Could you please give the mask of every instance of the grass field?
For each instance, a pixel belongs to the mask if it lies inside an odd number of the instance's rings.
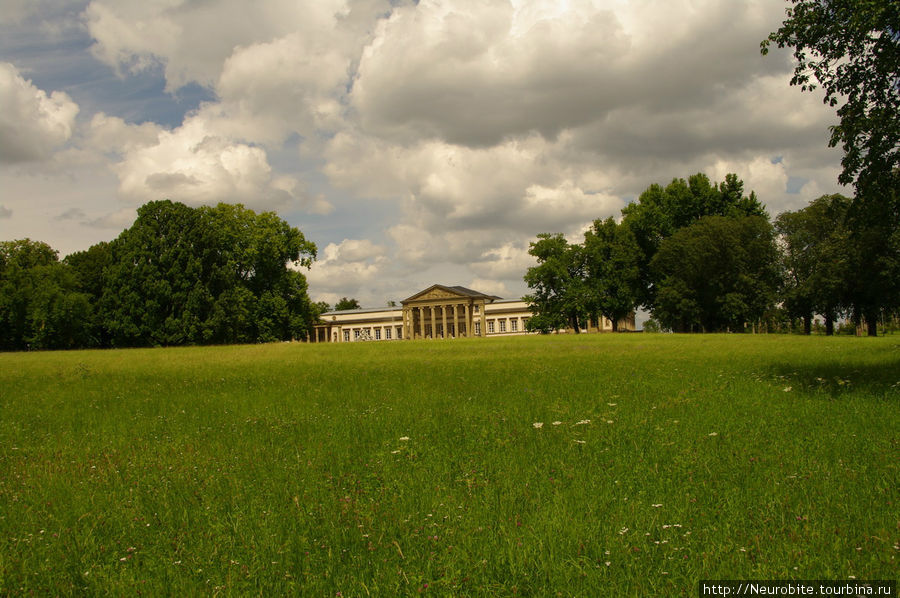
[[[896,579],[900,554],[900,336],[874,339],[776,336],[690,336],[633,334],[318,345],[291,344],[233,347],[17,354],[0,354],[0,594],[231,595],[391,596],[423,593],[439,595],[695,595],[700,579]]]

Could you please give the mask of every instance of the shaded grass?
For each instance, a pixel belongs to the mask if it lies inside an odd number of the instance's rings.
[[[697,580],[735,578],[875,579],[896,577],[898,548],[900,349],[896,340],[759,336],[591,335],[423,342],[235,347],[0,355],[0,593],[109,593],[383,595],[429,592],[441,595],[571,595],[650,594],[695,595]]]

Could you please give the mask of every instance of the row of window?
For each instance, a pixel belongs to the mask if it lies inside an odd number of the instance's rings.
[[[402,338],[402,326],[394,327],[376,327],[356,328],[352,329],[353,341],[368,340],[392,340],[394,333],[397,340]],[[528,318],[515,318],[491,319],[487,320],[487,334],[514,332],[525,330]],[[474,336],[481,336],[481,321],[474,321]],[[351,342],[351,330],[345,329],[343,333],[343,342]],[[455,337],[456,330],[454,324],[448,324],[449,334]],[[443,336],[443,324],[437,324],[437,336]],[[431,326],[426,324],[426,335],[431,337]],[[465,335],[465,324],[460,326],[460,333]]]
[[[520,329],[520,318],[511,318],[507,319],[487,320],[488,333],[492,334],[496,332],[503,333],[508,332],[518,332]],[[521,330],[527,330],[526,326],[528,318],[523,317],[521,320]],[[507,325],[509,328],[507,331]]]

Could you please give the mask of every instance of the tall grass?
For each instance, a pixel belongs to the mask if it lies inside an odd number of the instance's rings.
[[[796,579],[895,578],[900,547],[900,350],[897,339],[815,338],[764,336],[585,335],[411,342],[260,346],[0,355],[0,594],[165,594],[379,596],[425,592],[441,595],[695,595],[698,579]]]

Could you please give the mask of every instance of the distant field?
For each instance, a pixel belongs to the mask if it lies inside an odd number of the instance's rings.
[[[357,596],[432,593],[438,595],[695,595],[700,579],[896,579],[900,554],[900,337],[689,336],[632,334],[317,345],[292,344],[234,347],[18,354],[0,354],[0,594],[173,594]]]

